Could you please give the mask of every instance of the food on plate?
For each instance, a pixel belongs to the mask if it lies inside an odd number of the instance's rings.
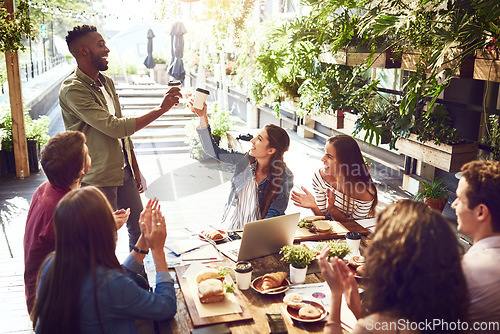
[[[325,216],[309,216],[300,220],[298,224],[299,227],[304,227],[309,229],[313,228],[313,221],[325,219]]]
[[[285,279],[287,277],[287,273],[285,272],[276,272],[272,273],[269,273],[264,275],[262,281],[262,290],[265,290],[280,287],[282,283]]]
[[[317,308],[311,305],[306,305],[302,307],[301,307],[298,312],[299,317],[303,319],[315,319],[321,316],[321,311]]]
[[[224,238],[224,236],[219,230],[213,229],[209,229],[202,232],[201,233],[206,237],[212,240],[218,241]]]
[[[321,251],[322,250],[327,246],[331,249],[330,250],[328,254],[328,258],[337,256],[339,259],[343,259],[346,256],[351,253],[351,251],[349,247],[346,243],[345,241],[333,240],[328,240],[330,241],[326,241],[318,243],[317,249]]]
[[[362,256],[353,256],[349,261],[349,265],[355,269],[357,269],[357,268],[365,263],[365,258]]]
[[[224,272],[218,269],[212,268],[208,268],[198,273],[198,274],[196,278],[198,284],[205,280],[212,279],[219,279],[219,280],[225,276]]]
[[[201,303],[215,303],[223,301],[225,297],[224,289],[223,284],[221,280],[211,278],[213,279],[207,279],[200,282],[198,286],[198,295]]]
[[[303,301],[303,297],[300,295],[296,293],[289,293],[289,294],[285,296],[283,302],[288,306],[294,309],[296,309],[298,310],[305,306],[306,304],[301,301]]]
[[[325,220],[315,220],[317,221],[313,221],[312,223],[316,229],[317,232],[322,233],[326,233],[330,231],[331,230],[331,226],[329,222]]]
[[[366,268],[364,264],[361,265],[356,268],[356,275],[360,277],[365,277],[366,275]]]

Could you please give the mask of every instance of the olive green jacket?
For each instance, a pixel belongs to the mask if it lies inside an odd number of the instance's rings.
[[[120,104],[113,81],[99,72],[99,79],[107,91],[113,98],[116,117],[109,113],[104,95],[100,89],[93,80],[77,68],[75,72],[62,83],[59,93],[59,102],[61,107],[63,120],[66,130],[74,130],[82,132],[86,135],[89,152],[92,162],[91,170],[83,177],[83,182],[99,187],[112,186],[121,186],[123,182],[124,166],[125,161],[120,138],[124,139],[124,149],[126,150],[129,163],[132,163],[131,156],[132,142],[129,136],[135,132],[136,118],[126,118],[122,116]]]

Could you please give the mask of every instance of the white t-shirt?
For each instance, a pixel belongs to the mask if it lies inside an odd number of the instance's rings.
[[[473,245],[463,257],[462,262],[462,266],[468,287],[470,302],[468,317],[469,322],[482,321],[493,321],[500,322],[500,240],[500,236],[492,236],[480,240]]]

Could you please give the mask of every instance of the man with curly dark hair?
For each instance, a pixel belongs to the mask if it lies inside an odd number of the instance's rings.
[[[474,244],[464,256],[462,261],[462,265],[467,282],[470,299],[469,316],[469,322],[496,322],[496,333],[500,332],[500,277],[500,267],[498,263],[500,256],[500,161],[473,161],[464,165],[461,170],[462,174],[456,193],[457,197],[452,206],[457,215],[458,231],[468,235],[472,238]]]
[[[143,191],[140,173],[130,137],[132,134],[148,125],[177,104],[181,96],[179,88],[170,89],[159,106],[144,115],[137,117],[123,117],[113,81],[100,72],[108,69],[108,55],[110,51],[107,47],[104,39],[94,26],[83,25],[74,27],[67,35],[66,40],[70,51],[77,63],[77,68],[74,73],[65,80],[61,86],[59,97],[63,120],[67,130],[75,130],[83,132],[87,138],[87,144],[93,164],[91,171],[83,177],[83,183],[98,187],[106,196],[114,209],[121,208],[130,208],[130,215],[127,224],[129,235],[129,246],[133,247],[140,235],[139,216],[143,208],[139,192]]]

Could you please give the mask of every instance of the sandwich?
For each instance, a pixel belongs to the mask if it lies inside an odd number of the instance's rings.
[[[322,220],[316,220],[312,222],[312,223],[318,233],[326,233],[330,231],[332,227],[331,226],[329,222],[330,221]]]
[[[224,280],[225,272],[222,271],[214,268],[208,268],[198,273],[198,274],[196,278],[198,284],[199,284],[203,281],[210,279]]]
[[[212,240],[217,241],[222,240],[224,237],[222,233],[218,230],[214,229],[209,229],[202,232],[201,233],[206,237]]]
[[[215,303],[223,301],[225,298],[225,294],[223,285],[222,280],[210,278],[212,279],[207,279],[200,282],[198,286],[198,295],[201,303],[205,304],[210,303]]]

